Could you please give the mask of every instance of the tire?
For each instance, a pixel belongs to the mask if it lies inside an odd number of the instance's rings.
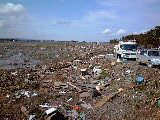
[[[140,63],[139,59],[136,58],[136,63],[137,61],[138,65],[141,65],[141,61]]]
[[[150,63],[148,63],[147,66],[151,68],[154,66]]]
[[[117,60],[118,58],[121,59],[121,55],[119,53],[117,56]]]

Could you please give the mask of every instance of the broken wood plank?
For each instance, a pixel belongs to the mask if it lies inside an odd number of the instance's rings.
[[[27,111],[26,107],[22,106],[21,109],[21,110],[25,115],[26,116],[28,117],[29,115],[29,111]]]
[[[121,88],[117,90],[119,91],[117,92],[115,92],[107,96],[104,96],[99,102],[95,104],[94,108],[100,108],[101,107],[108,101],[116,95],[123,91],[123,89]]]
[[[99,117],[95,120],[101,120],[103,116],[107,110],[107,109],[103,111],[101,115],[99,115]]]
[[[71,86],[73,86],[71,87],[78,89],[76,90],[81,91],[81,89],[69,82],[66,83]]]

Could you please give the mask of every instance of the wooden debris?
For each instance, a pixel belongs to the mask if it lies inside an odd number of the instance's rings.
[[[81,89],[74,85],[70,82],[68,82],[66,83],[79,91],[81,91]]]
[[[104,97],[97,103],[96,103],[94,107],[96,108],[100,108],[101,107],[108,101],[116,95],[123,91],[123,89],[121,88],[117,90],[119,91],[117,92],[116,92]]]
[[[25,115],[26,116],[28,117],[29,116],[28,112],[29,113],[26,108],[27,107],[22,106],[21,109],[21,110]]]

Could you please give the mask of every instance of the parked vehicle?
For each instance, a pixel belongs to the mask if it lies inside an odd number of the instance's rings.
[[[145,65],[146,63],[148,67],[152,67],[156,65],[156,66],[160,66],[160,50],[148,49],[150,50],[142,50],[137,53],[136,59],[139,64],[144,63]]]
[[[126,42],[121,41],[120,40],[118,45],[115,45],[114,50],[114,56],[115,56],[118,58],[130,59],[128,58],[136,59],[137,47],[136,41],[135,40],[131,40]]]

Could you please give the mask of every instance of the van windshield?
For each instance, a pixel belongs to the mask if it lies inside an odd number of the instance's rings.
[[[129,50],[136,51],[137,49],[137,45],[133,44],[134,45],[129,44],[125,44],[120,46],[122,50]]]
[[[148,51],[148,56],[160,56],[160,51]]]

